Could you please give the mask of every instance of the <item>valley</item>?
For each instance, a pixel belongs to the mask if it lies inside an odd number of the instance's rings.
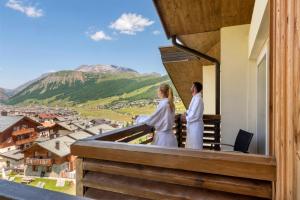
[[[131,69],[110,65],[83,65],[73,70],[56,72],[42,75],[42,76],[19,87],[17,92],[10,91],[11,97],[8,93],[2,100],[3,103],[10,105],[26,106],[39,105],[44,105],[50,107],[63,107],[71,109],[75,111],[81,116],[87,118],[103,118],[130,123],[135,115],[145,114],[149,114],[153,112],[157,104],[157,88],[162,83],[172,84],[168,76],[162,76],[156,73],[144,74],[139,73]],[[184,112],[184,107],[177,93],[175,91],[176,112]]]

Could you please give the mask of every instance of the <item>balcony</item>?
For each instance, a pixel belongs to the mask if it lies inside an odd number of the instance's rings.
[[[15,131],[12,133],[12,136],[17,136],[21,135],[28,134],[35,132],[34,128],[22,128],[22,129]]]
[[[53,164],[53,160],[51,159],[45,159],[31,158],[27,158],[25,159],[25,163],[26,165],[39,166],[51,166]]]
[[[31,135],[30,137],[23,139],[17,139],[15,143],[16,145],[20,145],[27,144],[33,142],[38,138],[37,134],[33,134],[35,135]]]
[[[152,139],[151,136],[153,132],[152,128],[146,125],[138,125],[91,137],[77,142],[71,146],[71,154],[78,156],[76,165],[76,179],[77,183],[76,194],[80,196],[99,199],[100,194],[105,194],[107,198],[126,199],[222,199],[272,199],[272,185],[275,180],[276,170],[275,159],[271,157],[238,153],[231,153],[219,152],[219,147],[213,151],[200,151],[181,148],[160,148],[156,146],[148,145],[140,145],[150,143]],[[208,144],[212,141],[216,141],[220,140],[220,116],[205,116],[205,137],[204,144]],[[180,121],[180,117],[177,115],[174,130],[178,139],[180,146],[183,146],[185,141],[185,123]],[[142,144],[130,144],[129,143],[138,140]],[[145,138],[141,141],[137,138]]]

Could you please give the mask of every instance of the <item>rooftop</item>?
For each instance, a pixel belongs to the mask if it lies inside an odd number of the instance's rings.
[[[24,159],[24,155],[25,154],[21,153],[21,151],[17,149],[15,150],[7,151],[7,152],[0,154],[0,156],[1,156],[11,159],[16,160],[16,161]]]
[[[72,138],[76,140],[84,139],[85,138],[93,136],[92,135],[86,132],[82,131],[77,131],[79,132],[72,133],[67,135],[67,136]]]
[[[22,116],[0,116],[0,132],[3,132],[4,131],[19,121],[24,117]]]
[[[102,130],[102,134],[103,133],[114,130],[115,128],[107,124],[102,124],[100,125],[99,125],[92,127],[88,129],[86,129],[87,131],[91,133],[97,135],[95,134],[100,134],[100,130]]]
[[[64,136],[60,137],[53,139],[38,143],[36,144],[47,150],[57,155],[57,156],[62,157],[66,156],[70,154],[70,145],[75,142],[75,140],[67,136]],[[56,148],[56,142],[59,142],[59,149]]]

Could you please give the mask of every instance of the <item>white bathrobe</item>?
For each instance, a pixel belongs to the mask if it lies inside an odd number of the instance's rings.
[[[167,98],[161,100],[155,112],[150,116],[140,116],[136,119],[136,123],[145,123],[148,125],[155,127],[156,132],[154,136],[153,143],[151,144],[155,145],[169,147],[178,147],[178,145],[176,137],[173,133],[172,129],[173,127],[175,116],[175,112],[171,111],[168,100]]]
[[[203,100],[201,94],[202,93],[196,93],[198,94],[194,95],[189,106],[189,109],[187,110],[187,114],[186,118],[187,122],[187,133],[186,144],[186,148],[198,149],[202,150],[203,148],[203,133],[204,129],[203,116],[204,107]]]

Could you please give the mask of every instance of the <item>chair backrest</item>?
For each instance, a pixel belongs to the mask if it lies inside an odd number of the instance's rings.
[[[248,151],[249,146],[253,137],[253,133],[248,132],[240,129],[236,138],[234,146],[234,151],[237,151],[247,153]]]

